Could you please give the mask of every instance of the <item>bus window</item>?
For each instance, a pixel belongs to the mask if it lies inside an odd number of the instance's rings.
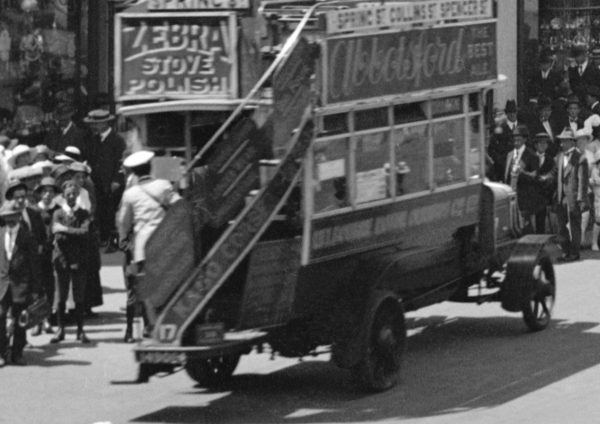
[[[430,189],[428,160],[429,156],[428,129],[428,124],[421,124],[419,125],[395,129],[393,133],[394,147],[396,167],[396,195],[399,196],[424,191]]]
[[[394,121],[395,125],[415,122],[425,120],[427,119],[426,108],[426,102],[417,102],[419,103],[402,104],[394,106]]]
[[[481,110],[480,99],[480,93],[476,92],[477,93],[473,93],[469,94],[468,98],[469,108],[469,112],[476,112]]]
[[[348,126],[348,113],[340,113],[338,114],[327,115],[323,117],[323,129],[320,135],[323,136],[330,136],[340,134],[347,133],[349,129]]]
[[[366,110],[356,111],[354,117],[354,130],[358,131],[381,127],[389,127],[388,116],[388,108],[378,108],[376,109],[370,109]]]
[[[386,131],[356,135],[355,142],[355,171],[356,203],[359,204],[384,199],[390,196],[388,179],[387,175],[389,166],[390,159],[389,130]]]
[[[314,197],[314,213],[326,212],[349,206],[348,186],[347,182],[348,164],[348,139],[344,138],[332,140],[322,141],[317,140],[314,145],[314,160],[313,175]]]
[[[461,117],[456,119],[442,121],[433,123],[433,138],[434,150],[433,154],[434,168],[434,180],[437,186],[445,186],[465,181],[465,166],[464,162],[465,154],[465,144],[464,140],[465,128],[465,118]]]
[[[449,116],[463,113],[463,96],[454,96],[441,99],[433,100],[431,103],[431,110],[432,118],[436,118]]]
[[[469,178],[482,178],[481,157],[481,136],[482,138],[480,115],[469,117],[469,120],[469,170]]]

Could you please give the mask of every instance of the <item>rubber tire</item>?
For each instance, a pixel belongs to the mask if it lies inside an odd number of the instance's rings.
[[[534,286],[529,296],[523,300],[523,305],[522,312],[524,322],[530,330],[535,332],[544,330],[550,324],[552,317],[552,312],[556,296],[556,283],[554,269],[551,259],[547,253],[542,253],[538,259],[534,270],[539,265],[545,276],[545,282],[541,282],[541,280],[534,277],[535,281]],[[548,306],[544,309],[541,302],[541,295],[551,296],[552,304]],[[542,306],[542,316],[539,315],[539,307]],[[544,304],[546,304],[546,299],[544,299]]]
[[[200,385],[204,387],[217,387],[227,382],[235,370],[239,362],[241,354],[232,354],[206,359],[191,359],[186,362],[185,369],[189,377],[195,381]]]
[[[406,343],[406,328],[403,310],[399,305],[393,302],[385,302],[379,306],[366,333],[366,341],[361,361],[351,369],[353,379],[362,389],[372,392],[381,392],[389,389],[396,385],[399,379],[400,371]]]

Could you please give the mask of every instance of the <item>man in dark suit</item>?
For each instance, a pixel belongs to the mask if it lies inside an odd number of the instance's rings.
[[[552,157],[553,157],[559,152],[560,147],[556,137],[568,124],[566,116],[561,116],[553,112],[551,100],[547,97],[539,97],[537,107],[538,116],[534,121],[530,122],[528,126],[530,134],[536,134],[544,133],[548,135],[549,139],[546,153]]]
[[[26,343],[25,329],[18,324],[18,320],[22,312],[30,302],[39,296],[39,281],[34,277],[32,260],[34,253],[33,243],[28,231],[21,223],[21,212],[12,201],[7,201],[0,209],[0,217],[5,225],[0,228],[0,367],[4,366],[8,358],[16,365],[26,365],[22,354]],[[11,347],[9,343],[7,329],[7,315],[10,308],[12,320],[15,321]],[[11,350],[11,357],[7,358],[9,346]]]
[[[585,120],[588,116],[583,113],[579,99],[575,96],[571,96],[567,101],[566,107],[567,109],[567,115],[568,121],[566,127],[569,127],[574,133],[578,130],[583,129],[585,124]]]
[[[101,243],[112,249],[117,249],[113,242],[116,238],[115,216],[124,185],[123,176],[121,172],[121,163],[125,149],[125,141],[111,128],[114,117],[107,111],[101,109],[90,111],[84,121],[90,128],[94,136],[89,145],[89,163],[92,169],[91,177],[95,185],[97,202],[101,207],[96,208],[96,218],[99,226]]]
[[[539,98],[540,97],[546,97],[552,100],[557,97],[559,88],[563,79],[560,74],[552,69],[554,62],[552,55],[546,52],[541,54],[539,61],[539,69],[530,75],[527,84],[528,96],[530,100]]]
[[[519,125],[513,133],[513,150],[507,154],[505,177],[505,183],[511,186],[517,194],[517,201],[520,212],[524,221],[524,229],[527,233],[533,231],[531,219],[535,212],[537,206],[532,200],[532,195],[537,189],[535,182],[538,165],[538,160],[536,155],[527,146],[529,135],[526,125]]]
[[[548,147],[550,143],[550,138],[546,132],[535,134],[534,143],[538,160],[538,168],[536,174],[535,184],[537,189],[532,191],[533,198],[532,203],[536,206],[534,210],[534,216],[535,232],[538,234],[545,234],[546,230],[546,219],[548,215],[548,207],[551,205],[556,185],[553,181],[553,177],[555,166],[554,157],[548,153]]]
[[[76,146],[81,152],[82,156],[81,161],[88,160],[85,150],[89,136],[86,130],[81,128],[74,122],[73,117],[76,113],[75,109],[68,105],[63,104],[57,109],[56,116],[58,127],[53,131],[49,132],[45,144],[56,152],[61,152],[65,150],[67,146]]]
[[[587,190],[588,192],[588,164],[585,156],[575,148],[576,139],[575,134],[570,128],[566,128],[558,137],[561,143],[562,152],[557,155],[554,173],[557,183],[556,206],[560,237],[564,255],[560,260],[565,261],[574,261],[579,260],[582,231],[581,225],[582,213],[589,208]]]
[[[504,181],[506,165],[506,159],[507,155],[513,148],[513,141],[512,134],[519,124],[517,106],[515,100],[507,100],[504,111],[506,119],[501,121],[498,117],[498,122],[492,132],[488,149],[488,153],[493,162],[495,180]]]
[[[576,65],[569,68],[568,73],[570,85],[572,90],[582,102],[584,100],[587,87],[600,85],[600,71],[589,59],[587,49],[585,46],[574,46],[571,52],[571,55],[574,59]]]

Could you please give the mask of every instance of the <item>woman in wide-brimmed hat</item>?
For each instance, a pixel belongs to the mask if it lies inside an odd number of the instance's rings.
[[[21,168],[27,166],[31,163],[33,154],[33,150],[29,147],[23,144],[19,144],[13,148],[7,160],[8,164],[12,169],[16,169]]]

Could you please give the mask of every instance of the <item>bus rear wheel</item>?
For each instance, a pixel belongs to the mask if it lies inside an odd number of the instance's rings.
[[[235,370],[239,362],[240,354],[231,354],[205,359],[189,359],[185,365],[185,369],[189,377],[202,386],[207,387],[213,387],[221,385],[227,382]]]

